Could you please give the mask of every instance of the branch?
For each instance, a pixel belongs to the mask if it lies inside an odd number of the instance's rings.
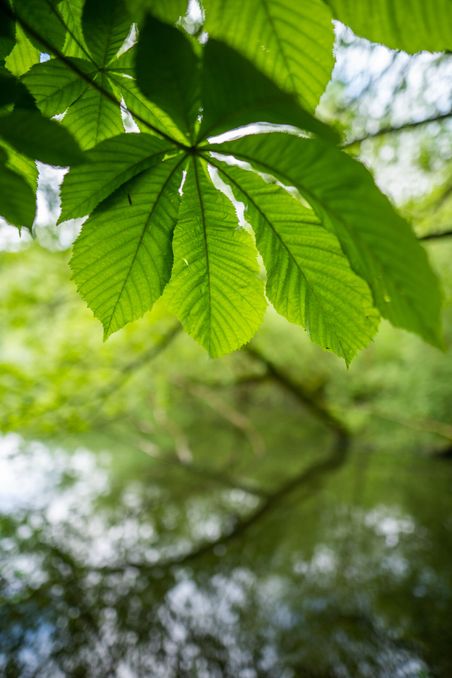
[[[253,345],[248,345],[243,350],[262,363],[265,367],[269,376],[293,396],[320,421],[328,428],[339,435],[347,434],[347,428],[344,422],[339,419],[307,389],[289,375],[283,371],[272,360],[268,358]]]
[[[105,400],[116,391],[121,388],[134,372],[145,364],[159,356],[172,342],[178,335],[181,331],[181,326],[177,323],[170,328],[162,337],[158,343],[152,345],[148,350],[143,352],[140,356],[122,366],[116,379],[112,382],[108,384],[96,394],[95,398]]]
[[[399,126],[386,126],[375,132],[351,140],[343,144],[342,143],[342,148],[347,148],[361,144],[366,141],[390,134],[396,134],[405,131],[415,129],[421,126],[436,122],[440,122],[452,118],[452,111],[442,114],[440,114],[419,120],[405,123]]]
[[[217,395],[210,385],[195,383],[184,382],[178,379],[178,385],[185,388],[186,390],[201,401],[240,432],[248,442],[255,456],[261,456],[265,451],[265,444],[259,432],[253,425],[249,418],[234,408]]]
[[[88,569],[96,569],[105,573],[122,573],[125,567],[132,567],[147,573],[177,566],[184,566],[204,556],[213,555],[218,547],[224,546],[241,537],[265,516],[277,508],[279,504],[294,492],[321,479],[340,468],[346,461],[350,445],[350,436],[345,432],[337,433],[331,454],[325,459],[312,465],[290,479],[265,499],[252,511],[245,516],[237,519],[232,528],[215,540],[202,543],[194,549],[184,554],[153,563],[130,561],[121,565],[111,566],[102,566]]]
[[[447,230],[440,232],[435,232],[427,234],[422,236],[418,236],[418,240],[425,241],[436,240],[444,238],[452,237],[452,229],[448,230]]]
[[[261,498],[269,497],[269,492],[263,489],[235,479],[222,471],[218,472],[194,463],[180,458],[176,453],[172,454],[156,454],[157,448],[146,440],[142,439],[137,444],[138,449],[142,451],[158,463],[174,466],[182,469],[193,475],[208,481],[233,489],[239,490],[246,493]]]

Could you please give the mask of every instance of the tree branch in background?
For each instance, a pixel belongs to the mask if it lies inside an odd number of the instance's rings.
[[[223,399],[217,395],[214,389],[204,384],[199,384],[179,381],[178,384],[199,400],[225,420],[243,436],[249,444],[255,456],[261,456],[265,451],[265,443],[262,437],[249,418],[241,412],[234,408]]]
[[[137,370],[160,355],[172,342],[178,335],[182,329],[179,323],[174,325],[163,335],[159,341],[151,345],[149,349],[145,351],[135,359],[125,364],[119,369],[117,377],[96,393],[93,400],[99,400],[103,402],[122,387],[132,375]]]
[[[304,387],[289,374],[285,372],[273,361],[262,353],[254,344],[250,344],[243,350],[264,366],[269,376],[288,392],[293,395],[296,399],[320,421],[328,428],[337,434],[348,434],[346,424],[330,411],[328,407],[324,404],[310,391]]]
[[[342,148],[349,148],[353,146],[361,144],[366,141],[378,138],[387,135],[396,134],[405,131],[412,130],[425,125],[446,120],[452,118],[452,111],[442,114],[437,114],[433,116],[416,121],[408,122],[398,126],[391,126],[383,127],[379,130],[351,140],[343,144],[342,143]]]
[[[231,489],[235,489],[260,498],[264,498],[269,496],[269,492],[263,489],[242,481],[236,479],[230,476],[223,471],[218,472],[214,470],[199,465],[191,461],[187,461],[181,458],[177,453],[171,454],[163,452],[161,455],[159,448],[144,438],[138,441],[137,445],[138,449],[142,451],[156,461],[165,465],[175,466],[187,471],[189,473],[200,478],[216,484],[222,485]]]
[[[420,236],[418,236],[418,239],[422,241],[427,241],[436,240],[444,238],[452,237],[452,229],[448,230],[447,230],[440,232],[435,232]]]
[[[133,567],[141,571],[148,573],[178,566],[184,566],[204,556],[215,555],[216,550],[241,537],[265,516],[278,507],[280,503],[296,491],[306,488],[306,495],[318,487],[317,483],[342,466],[347,458],[351,440],[351,436],[345,424],[340,420],[310,392],[284,372],[254,346],[249,345],[244,350],[265,367],[269,376],[292,395],[334,434],[335,439],[331,453],[325,458],[304,469],[281,485],[276,491],[268,493],[264,490],[242,486],[245,491],[261,497],[261,501],[254,510],[241,517],[233,517],[232,527],[215,540],[202,543],[186,553],[154,563],[129,561],[121,565],[105,566],[96,568],[105,573],[123,572],[124,567]],[[217,474],[180,461],[176,455],[167,459],[160,457],[159,461],[176,463],[186,470],[218,482]],[[227,478],[226,484],[232,484],[237,487],[237,482]]]
[[[220,547],[224,546],[241,537],[265,516],[277,508],[282,501],[286,499],[293,493],[304,488],[313,489],[316,483],[341,467],[347,459],[351,439],[348,433],[344,431],[337,433],[331,453],[327,458],[312,465],[290,479],[274,492],[270,494],[253,510],[246,515],[236,519],[231,529],[213,541],[204,542],[189,552],[154,563],[130,561],[119,565],[103,566],[92,568],[81,566],[87,569],[96,569],[105,573],[122,573],[125,567],[132,567],[142,572],[148,573],[178,566],[184,566],[204,556],[215,555],[215,551]]]

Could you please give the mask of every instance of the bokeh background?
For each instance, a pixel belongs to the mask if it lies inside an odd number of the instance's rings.
[[[359,39],[338,24],[336,70],[318,112],[343,132],[345,145],[372,169],[377,181],[414,225],[444,286],[445,353],[383,323],[375,342],[347,368],[339,359],[311,344],[305,332],[269,311],[261,331],[247,348],[223,359],[213,361],[182,331],[163,305],[103,343],[101,328],[77,295],[68,268],[69,248],[81,225],[77,221],[55,227],[61,171],[41,166],[38,217],[33,238],[3,223],[0,228],[0,674],[10,677],[207,677],[452,677],[452,306],[452,139],[452,56],[432,54],[405,55]]]

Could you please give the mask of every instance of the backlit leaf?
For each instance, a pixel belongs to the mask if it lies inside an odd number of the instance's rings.
[[[429,265],[426,254],[408,224],[394,209],[387,198],[378,190],[370,174],[365,167],[342,152],[318,140],[309,140],[281,133],[248,136],[213,148],[226,154],[231,154],[261,170],[274,176],[284,184],[296,187],[316,211],[323,224],[335,233],[355,272],[368,282],[380,313],[395,325],[417,333],[433,344],[441,344],[440,321],[441,298],[437,279]]]
[[[297,96],[305,108],[314,110],[330,78],[334,62],[333,55],[334,36],[330,9],[320,0],[202,0],[206,13],[206,30],[211,36],[224,41],[255,63],[257,67],[270,77],[281,87]]]
[[[277,311],[293,322],[305,327],[313,341],[323,347],[330,349],[349,363],[356,353],[368,344],[377,330],[379,316],[373,305],[371,293],[366,283],[353,272],[334,235],[323,227],[313,211],[303,206],[300,201],[275,184],[267,183],[255,173],[232,166],[219,164],[218,168],[224,180],[230,184],[236,198],[246,205],[245,215],[256,233],[257,246],[263,258],[267,272],[267,295]]]
[[[187,332],[207,349],[213,357],[235,350],[250,340],[261,323],[266,304],[263,292],[263,282],[259,278],[255,247],[249,234],[243,229],[237,227],[237,217],[231,202],[213,186],[203,164],[197,159],[192,159],[184,185],[178,221],[173,238],[174,265],[171,279],[165,294],[171,310],[176,314]]]
[[[106,338],[129,322],[142,316],[162,294],[171,274],[172,258],[171,239],[177,216],[179,197],[178,190],[181,180],[181,165],[184,158],[179,156],[161,163],[154,168],[146,171],[120,188],[94,212],[84,225],[81,233],[75,244],[71,265],[79,292],[103,324]]]
[[[118,188],[131,179],[146,170],[151,168],[164,157],[165,153],[172,149],[168,144],[153,136],[142,134],[123,134],[104,141],[94,148],[85,153],[85,163],[74,168],[66,175],[61,189],[62,209],[61,221],[72,218],[82,217],[88,214]]]
[[[355,33],[372,41],[383,43],[394,49],[400,49],[414,53],[422,50],[439,51],[452,50],[452,6],[450,0],[407,0],[391,2],[385,0],[325,0],[332,10],[335,17],[352,28]]]

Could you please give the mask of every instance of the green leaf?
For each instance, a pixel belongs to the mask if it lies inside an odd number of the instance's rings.
[[[118,96],[124,99],[125,105],[139,128],[144,132],[148,132],[153,129],[158,129],[181,143],[186,142],[186,138],[167,114],[162,111],[145,97],[137,87],[135,80],[129,78],[123,77],[118,73],[109,71],[109,78]]]
[[[384,0],[326,0],[327,4],[331,7],[334,17],[351,27],[356,34],[375,42],[383,43],[394,49],[401,49],[413,53],[423,50],[436,51],[452,51],[452,6],[450,0],[407,0],[395,2]]]
[[[182,176],[181,166],[184,156],[179,155],[159,164],[126,184],[99,207],[86,222],[75,244],[71,267],[79,291],[104,327],[105,338],[128,323],[142,316],[161,295],[170,277],[172,262],[171,237],[176,222],[179,198],[178,190]]]
[[[54,165],[66,166],[82,162],[84,158],[80,148],[70,134],[58,123],[46,118],[36,111],[16,109],[14,112],[0,116],[0,136],[10,145],[18,151],[30,158]]]
[[[237,227],[237,217],[231,202],[213,186],[202,162],[193,158],[184,184],[178,223],[173,238],[174,265],[171,279],[165,294],[170,308],[180,320],[186,331],[208,350],[211,356],[218,356],[237,349],[251,339],[261,323],[266,304],[263,293],[263,282],[259,279],[255,248],[249,234],[243,229]]]
[[[0,139],[0,149],[4,149],[6,151],[7,159],[5,163],[6,167],[20,175],[29,185],[35,195],[38,182],[38,171],[36,163],[34,160],[19,153],[3,139]]]
[[[314,212],[302,205],[300,201],[275,184],[266,183],[258,174],[237,167],[216,164],[222,176],[230,185],[237,199],[246,205],[246,217],[255,230],[257,245],[267,270],[267,296],[277,310],[289,320],[305,327],[313,341],[323,347],[332,350],[349,364],[356,353],[370,342],[378,327],[379,315],[374,307],[370,291],[366,283],[353,272],[334,235],[322,227]]]
[[[5,69],[0,69],[0,108],[7,106],[17,106],[21,108],[36,108],[33,99],[27,89],[18,78],[16,78]]]
[[[84,93],[89,85],[73,70],[65,63],[56,59],[34,65],[22,78],[23,82],[34,97],[37,105],[43,114],[50,117],[63,112],[78,98]],[[68,62],[84,74],[90,79],[95,73],[95,67],[83,59],[68,58]]]
[[[126,39],[130,31],[132,21],[125,4],[124,0],[86,0],[83,11],[82,20],[83,32],[86,44],[96,65],[101,69],[109,64],[114,58]]]
[[[16,44],[11,52],[5,60],[5,64],[8,70],[14,75],[19,77],[29,70],[32,66],[40,61],[40,50],[33,46],[20,26],[16,24]]]
[[[152,17],[148,16],[140,33],[136,57],[136,73],[137,83],[143,94],[169,115],[188,139],[192,137],[193,128],[199,106],[199,74],[200,62],[188,38],[183,35],[179,30]]]
[[[123,134],[102,142],[96,147],[84,153],[85,163],[73,168],[65,177],[61,190],[62,212],[60,221],[84,216],[88,214],[98,205],[126,182],[160,162],[167,152],[174,149],[156,137],[144,134]]]
[[[26,227],[31,229],[34,220],[35,212],[35,195],[28,182],[19,174],[11,170],[2,162],[0,162],[0,215],[6,219],[9,223],[19,227]]]
[[[83,149],[91,148],[104,139],[114,136],[123,132],[124,130],[119,103],[115,103],[98,90],[90,86],[86,90],[69,109],[63,120],[64,125],[71,131]],[[101,74],[95,80],[103,90],[113,97],[114,95],[107,75]]]
[[[39,50],[48,51],[47,46],[42,44],[36,37],[36,33],[44,37],[47,43],[54,47],[60,49],[63,45],[66,33],[66,29],[57,9],[58,0],[14,0],[14,8],[16,15],[21,19],[22,25],[26,30],[31,41]]]
[[[188,0],[127,0],[127,4],[131,13],[139,19],[140,21],[145,13],[149,13],[158,18],[169,23],[175,23],[179,17],[183,16],[187,12]]]
[[[294,96],[279,88],[274,82],[264,75],[249,61],[228,46],[211,38],[204,47],[202,81],[203,120],[198,138],[203,138],[255,122],[287,124],[336,140],[335,132],[302,108]]]
[[[330,78],[334,62],[333,55],[334,35],[330,9],[320,0],[218,0],[203,0],[206,13],[205,29],[211,36],[222,40],[251,60],[262,71],[282,88],[296,95],[304,107],[311,111],[315,108]]]
[[[234,156],[275,177],[285,185],[296,187],[315,210],[324,225],[335,233],[355,272],[369,283],[376,305],[382,314],[395,325],[417,333],[433,344],[441,345],[440,318],[441,296],[437,279],[429,265],[426,254],[408,224],[394,209],[388,200],[377,188],[370,174],[365,167],[342,152],[318,140],[309,140],[281,133],[272,133],[251,136],[211,148],[216,151]]]
[[[0,23],[0,60],[2,60],[10,53],[14,46],[15,38],[15,26],[14,21],[9,17],[2,14],[0,9],[1,16]]]
[[[84,0],[61,0],[59,7],[59,13],[67,27],[67,31],[65,43],[63,47],[64,54],[71,57],[82,58],[90,58],[83,34],[82,27],[82,16]]]

